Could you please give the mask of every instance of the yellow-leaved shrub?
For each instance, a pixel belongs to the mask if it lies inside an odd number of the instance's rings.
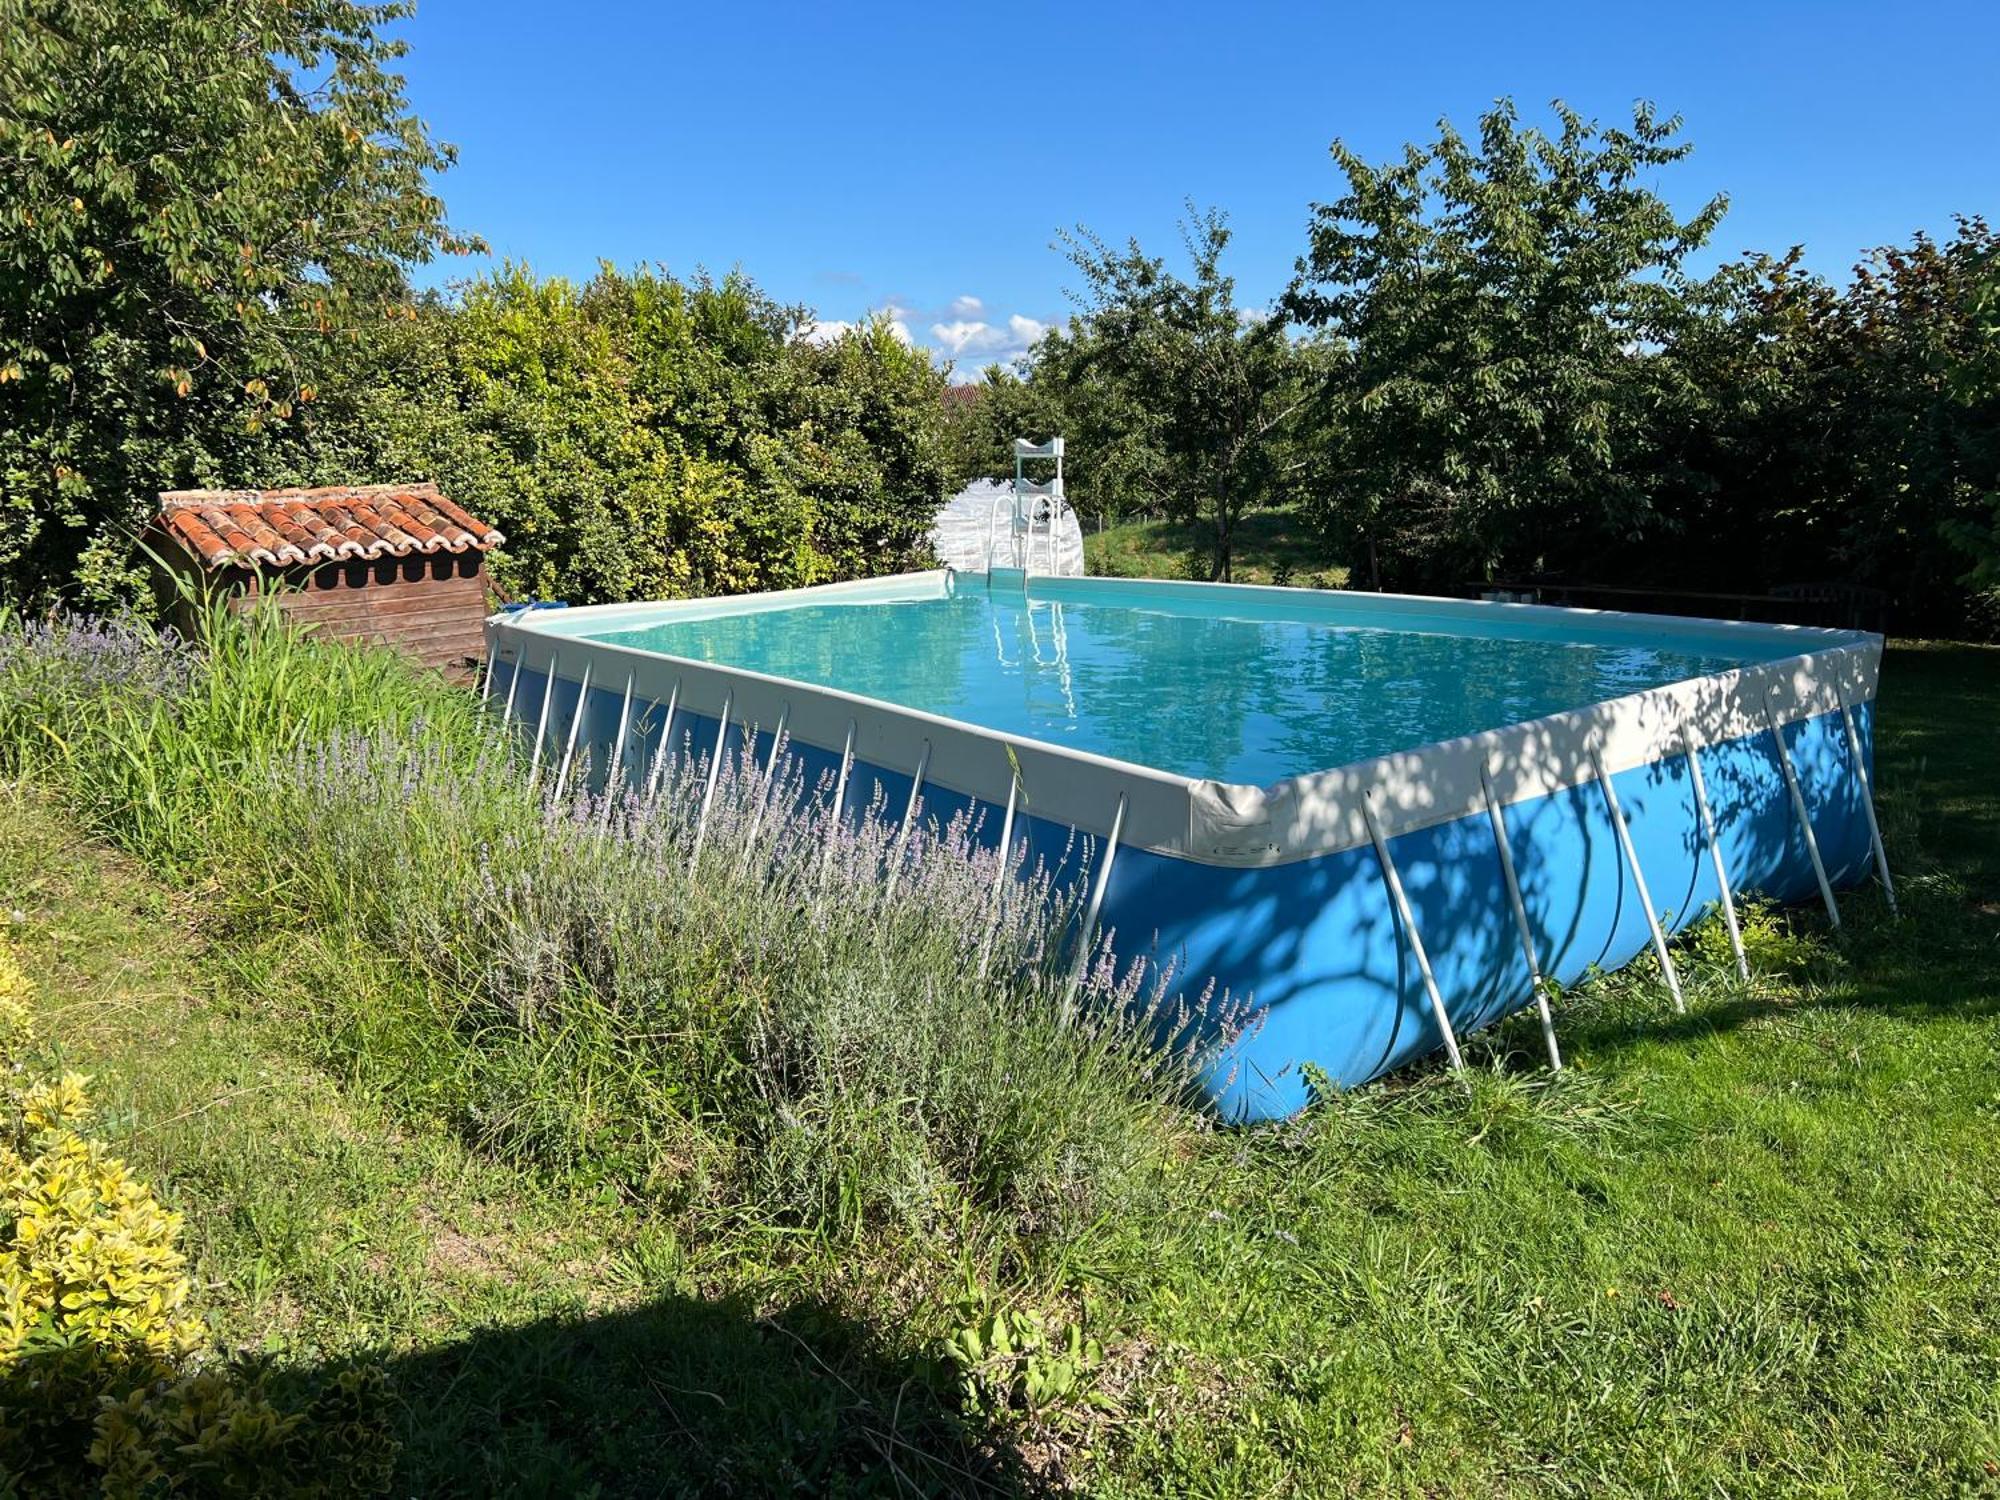
[[[78,1073],[35,1077],[31,991],[10,942],[0,933],[0,1493],[63,1495],[330,1495],[379,1492],[387,1484],[394,1449],[381,1423],[382,1383],[374,1372],[352,1369],[328,1380],[300,1410],[282,1411],[253,1373],[223,1362],[204,1363],[206,1328],[190,1309],[192,1286],[177,1242],[182,1220],[85,1130],[91,1116],[89,1078]]]

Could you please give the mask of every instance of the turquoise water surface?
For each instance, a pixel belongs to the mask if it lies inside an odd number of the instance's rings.
[[[1595,630],[1520,614],[1469,627],[1413,618],[1406,629],[1343,619],[1337,595],[1300,594],[1295,601],[1217,591],[1215,600],[1135,591],[1091,598],[1088,582],[1066,581],[1048,597],[964,587],[955,597],[820,604],[671,621],[593,635],[594,639],[854,692],[1029,739],[1097,753],[1185,775],[1256,785],[1541,716],[1784,653],[1720,655],[1712,638]]]

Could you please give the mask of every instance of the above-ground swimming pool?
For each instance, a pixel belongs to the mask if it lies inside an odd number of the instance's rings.
[[[1270,1118],[1296,1110],[1319,1079],[1351,1087],[1543,999],[1537,975],[1564,985],[1655,948],[1674,983],[1663,940],[1738,889],[1792,901],[1864,878],[1879,853],[1867,780],[1880,637],[1848,632],[1361,593],[940,571],[739,598],[517,612],[490,620],[487,690],[516,719],[605,766],[624,722],[628,766],[666,745],[696,755],[783,724],[793,752],[815,774],[850,765],[843,805],[901,816],[920,774],[921,817],[974,811],[989,842],[1002,834],[1054,865],[1079,831],[1097,840],[1102,929],[1120,958],[1171,966],[1178,992],[1233,1018],[1206,1073],[1215,1105],[1230,1119]],[[631,714],[628,702],[674,707],[670,734]]]

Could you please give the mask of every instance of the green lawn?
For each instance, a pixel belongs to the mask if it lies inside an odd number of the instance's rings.
[[[1753,923],[1759,976],[1740,988],[1712,940],[1688,945],[1690,1015],[1678,1018],[1639,966],[1568,996],[1559,1020],[1572,1071],[1553,1079],[1535,1067],[1536,1036],[1518,1023],[1474,1043],[1471,1095],[1436,1069],[1418,1070],[1262,1130],[1190,1130],[1152,1205],[1075,1238],[1058,1263],[1014,1264],[975,1231],[945,1245],[790,1234],[755,1212],[689,1211],[590,1178],[498,1162],[363,1051],[334,1044],[324,1019],[416,983],[398,959],[339,932],[273,925],[237,895],[174,887],[77,831],[70,811],[34,789],[0,790],[0,904],[42,989],[43,1028],[100,1081],[113,1137],[183,1208],[205,1296],[225,1340],[299,1363],[382,1358],[401,1393],[404,1493],[1005,1493],[1068,1489],[1108,1495],[2000,1495],[2000,755],[2000,649],[1901,645],[1885,665],[1878,779],[1907,916],[1891,923],[1873,892],[1846,896],[1849,929],[1836,940],[1810,909]],[[952,1265],[962,1276],[1079,1324],[1102,1348],[1082,1360],[1090,1393],[1035,1420],[963,1408],[934,1351],[966,1317],[952,1306]]]
[[[1124,577],[1208,578],[1212,544],[1209,529],[1176,521],[1143,519],[1124,522],[1101,531],[1085,530],[1086,570],[1093,575]],[[1275,584],[1337,588],[1345,583],[1346,569],[1327,562],[1321,542],[1297,513],[1286,508],[1253,511],[1240,520],[1233,542],[1233,582]]]

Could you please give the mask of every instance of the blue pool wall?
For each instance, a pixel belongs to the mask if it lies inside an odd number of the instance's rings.
[[[1239,1122],[1285,1117],[1309,1102],[1308,1063],[1339,1087],[1352,1087],[1437,1051],[1444,1045],[1373,849],[1367,845],[1285,863],[1231,868],[1125,846],[1116,853],[1101,921],[1122,963],[1172,964],[1181,996],[1194,1001],[1214,983],[1207,1023],[1217,1031],[1205,1086],[1220,1115]],[[1632,961],[1649,948],[1650,932],[1599,786],[1592,781],[1502,808],[1543,972],[1565,986]],[[1483,812],[1392,835],[1387,841],[1455,1030],[1462,1038],[1533,1002],[1488,816]],[[1769,730],[1705,745],[1699,752],[1732,888],[1784,902],[1813,899],[1817,885]],[[1650,893],[1670,932],[1685,930],[1720,900],[1712,862],[1703,843],[1684,754],[1611,773]],[[1847,887],[1867,879],[1872,855],[1861,791],[1840,714],[1832,711],[1782,726],[1830,880]],[[845,802],[851,818],[877,803],[899,818],[911,788],[911,772],[855,760]],[[602,770],[618,726],[623,693],[593,685],[577,737],[579,758]],[[1079,856],[1074,830],[1026,811],[1016,817],[1016,840],[1052,869]],[[980,812],[984,842],[997,843],[1003,808],[929,783],[921,799],[922,817],[944,822],[962,811]],[[558,670],[542,755],[547,775],[562,757],[581,686]],[[673,718],[674,754],[705,759],[716,746],[718,717],[682,710]],[[789,752],[811,783],[838,771],[840,752],[793,740]],[[514,719],[534,725],[547,677],[522,667]],[[632,733],[627,764],[650,767],[662,730],[656,715]],[[1852,709],[1872,774],[1873,702]],[[495,663],[494,703],[510,692],[513,665]],[[724,752],[741,748],[743,727],[730,723]]]

